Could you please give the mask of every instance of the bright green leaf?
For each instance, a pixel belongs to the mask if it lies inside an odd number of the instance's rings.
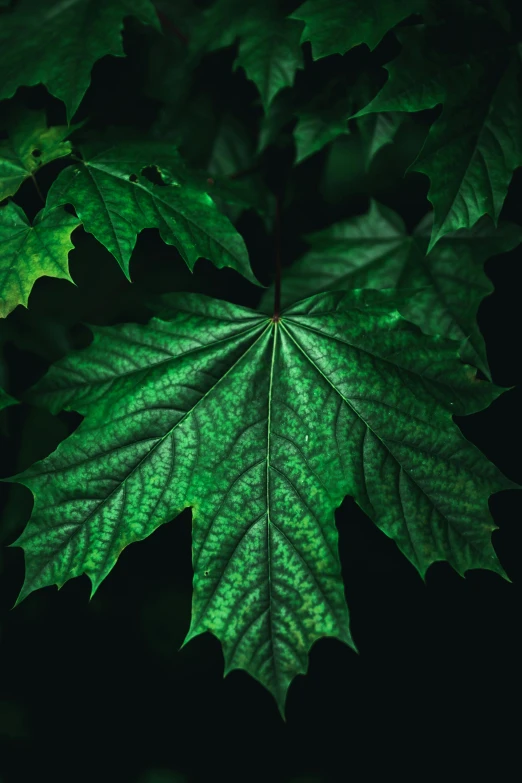
[[[272,691],[282,712],[290,681],[307,670],[307,654],[315,639],[331,635],[352,646],[333,513],[349,493],[423,576],[431,563],[445,559],[461,574],[474,567],[504,573],[492,547],[488,495],[513,485],[467,440],[452,420],[452,415],[481,410],[501,392],[491,384],[475,380],[472,370],[458,360],[454,343],[424,335],[397,313],[391,296],[377,291],[321,294],[289,309],[277,324],[253,311],[197,295],[182,295],[170,300],[175,308],[170,320],[153,319],[149,324],[96,329],[93,345],[58,363],[34,390],[31,399],[56,411],[65,406],[86,416],[81,425],[54,453],[16,478],[36,496],[33,517],[16,544],[26,551],[26,578],[19,601],[36,589],[87,573],[94,593],[127,544],[143,539],[188,507],[193,507],[193,616],[185,642],[209,630],[223,643],[226,671],[243,668]]]
[[[247,250],[243,240],[227,218],[219,212],[210,196],[187,175],[173,146],[157,143],[129,142],[107,148],[86,150],[83,161],[62,171],[49,191],[47,203],[51,206],[72,204],[87,231],[93,234],[114,256],[129,279],[129,263],[139,232],[146,228],[158,228],[163,241],[177,248],[191,270],[199,257],[206,257],[218,267],[230,266],[253,282],[257,282],[251,270]],[[156,167],[170,185],[154,184],[141,173],[148,167]],[[182,175],[175,179],[174,171]]]
[[[27,111],[14,114],[11,119],[8,140],[0,142],[0,200],[15,194],[22,183],[29,177],[34,177],[36,172],[41,166],[58,158],[69,155],[71,151],[71,143],[65,140],[72,130],[65,126],[55,126],[48,128],[44,112],[31,112]]]
[[[31,226],[23,210],[13,202],[9,202],[0,208],[0,317],[6,317],[19,303],[27,307],[29,295],[36,280],[43,276],[63,278],[72,282],[68,267],[68,255],[73,246],[70,235],[80,224],[79,220],[62,209],[45,209],[39,212]]]
[[[484,342],[476,322],[479,303],[494,289],[483,271],[483,264],[490,257],[511,250],[522,241],[522,228],[509,223],[502,223],[497,230],[485,219],[470,230],[462,230],[446,235],[430,254],[426,256],[432,221],[423,219],[412,235],[407,234],[402,218],[390,209],[373,201],[368,213],[341,222],[307,237],[312,248],[283,274],[282,289],[283,307],[324,290],[404,288],[408,290],[407,301],[400,306],[401,313],[429,335],[440,335],[457,341],[462,345],[461,356],[465,361],[476,366],[489,376],[489,372]],[[273,286],[264,293],[261,306],[264,311],[271,311],[273,296]]]
[[[393,27],[411,14],[421,12],[424,4],[422,0],[343,0],[308,0],[291,14],[290,18],[305,22],[305,28],[302,35],[302,42],[310,41],[312,46],[312,55],[315,60],[334,54],[344,54],[355,46],[364,43],[372,50],[378,45],[386,33]]]
[[[106,55],[124,56],[121,34],[125,17],[134,16],[145,24],[159,26],[151,0],[39,0],[19,0],[10,13],[3,15],[0,30],[0,100],[12,97],[20,86],[30,86],[43,83],[51,93],[66,104],[68,122],[75,113],[89,85],[91,70],[95,62]]]

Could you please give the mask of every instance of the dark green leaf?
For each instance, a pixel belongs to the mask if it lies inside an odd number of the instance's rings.
[[[310,41],[312,46],[312,55],[315,60],[334,54],[344,54],[355,46],[364,43],[373,51],[387,32],[398,23],[410,15],[421,11],[424,5],[423,0],[343,0],[308,0],[291,14],[290,18],[306,22],[301,41]]]
[[[31,0],[20,0],[9,14],[3,15],[0,30],[0,100],[12,97],[20,86],[30,86],[43,83],[50,92],[66,104],[68,122],[76,111],[89,85],[91,69],[97,60],[106,55],[124,56],[121,35],[124,17],[135,16],[144,24],[159,26],[151,0]]]
[[[70,238],[73,231],[80,225],[80,221],[61,208],[42,210],[36,217],[32,226],[21,208],[11,201],[0,209],[0,244],[2,251],[0,258],[0,317],[6,317],[19,303],[27,308],[29,295],[36,280],[43,276],[63,278],[72,282],[68,266],[68,255],[73,246]]]
[[[191,270],[199,257],[206,257],[218,267],[228,266],[234,268],[252,282],[257,282],[251,270],[246,247],[243,240],[226,217],[222,215],[200,184],[195,184],[185,170],[175,149],[170,145],[158,143],[128,142],[108,148],[86,150],[83,161],[62,171],[49,191],[47,203],[51,206],[72,204],[87,231],[93,234],[114,256],[129,279],[129,261],[139,233],[146,228],[158,228],[163,240],[177,248]],[[153,184],[141,173],[148,167],[157,167],[168,185]]]

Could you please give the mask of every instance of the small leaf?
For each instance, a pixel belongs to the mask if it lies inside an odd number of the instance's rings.
[[[32,227],[23,210],[13,202],[9,202],[0,208],[0,242],[2,250],[0,257],[0,317],[6,317],[19,303],[27,308],[29,295],[36,280],[43,276],[61,278],[71,281],[68,265],[68,255],[73,246],[70,238],[72,233],[80,224],[79,220],[62,209],[44,209],[39,212]]]
[[[242,0],[218,0],[202,13],[199,24],[195,25],[190,40],[190,52],[193,58],[239,42],[238,53],[234,63],[234,69],[243,68],[248,79],[254,82],[259,92],[265,112],[281,89],[293,85],[296,72],[304,67],[304,63],[300,43],[303,26],[300,22],[283,17],[275,0],[256,0],[246,3]]]
[[[360,117],[357,122],[363,142],[365,161],[365,168],[368,170],[377,153],[385,146],[392,143],[402,123],[402,115],[398,112],[391,112],[389,113],[380,113],[370,116]]]
[[[430,27],[419,25],[404,28],[397,31],[396,35],[402,46],[399,55],[384,67],[388,73],[388,79],[377,95],[352,116],[359,117],[376,112],[415,112],[432,108],[446,100],[449,95],[455,95],[455,99],[464,98],[472,83],[472,66],[477,65],[472,58],[473,65],[469,61],[469,56],[466,50],[455,53],[440,50],[432,41],[433,31]]]
[[[12,114],[10,119],[8,140],[0,142],[0,200],[15,194],[23,182],[29,177],[33,176],[38,169],[47,163],[70,154],[72,148],[70,142],[64,141],[71,132],[70,128],[66,126],[55,126],[48,128],[44,112],[23,111]]]
[[[518,85],[518,67],[514,59],[499,77],[488,78],[466,104],[449,101],[445,103],[441,116],[434,124],[419,155],[409,170],[422,172],[430,178],[431,185],[428,197],[434,208],[434,226],[429,249],[433,248],[439,239],[449,232],[462,228],[471,229],[482,216],[488,215],[497,223],[514,170],[522,164],[522,109]]]
[[[390,209],[373,201],[368,213],[341,222],[307,237],[312,249],[283,273],[281,298],[284,306],[322,291],[367,288],[379,289],[398,288],[408,290],[407,299],[399,307],[401,313],[429,335],[440,335],[460,342],[462,359],[478,368],[490,377],[484,343],[476,322],[476,316],[479,304],[493,289],[482,268],[485,261],[492,256],[509,251],[522,242],[522,228],[506,222],[495,229],[488,220],[483,220],[470,230],[462,230],[446,235],[427,257],[426,253],[433,215],[428,215],[415,230],[413,236],[408,236],[402,218]],[[261,310],[270,311],[274,292],[272,287],[265,292],[261,302]]]

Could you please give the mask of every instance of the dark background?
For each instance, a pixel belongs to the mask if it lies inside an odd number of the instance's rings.
[[[490,506],[495,521],[494,546],[513,584],[488,571],[472,571],[462,580],[445,562],[431,566],[425,584],[395,546],[347,498],[337,515],[341,559],[357,654],[334,639],[321,640],[311,649],[309,675],[295,679],[289,693],[285,725],[270,694],[242,671],[222,679],[223,663],[219,642],[207,633],[177,652],[189,627],[191,592],[190,511],[164,526],[145,541],[127,549],[90,603],[88,578],[72,579],[59,592],[51,588],[36,592],[11,612],[23,579],[23,550],[2,548],[0,559],[0,780],[4,783],[39,780],[162,783],[220,779],[310,783],[407,775],[423,781],[438,773],[467,780],[490,769],[497,780],[506,772],[519,744],[520,663],[521,495],[513,490],[492,496]],[[202,259],[191,276],[176,250],[163,244],[155,230],[141,233],[131,264],[132,284],[126,281],[112,256],[79,228],[72,237],[76,246],[69,259],[76,286],[43,277],[36,284],[27,310],[20,307],[0,324],[1,371],[4,388],[17,396],[38,379],[53,360],[90,341],[85,323],[108,324],[147,319],[150,295],[177,290],[196,290],[256,307],[261,292],[229,270],[219,271]],[[198,66],[187,89],[188,102],[178,102],[168,69],[151,85],[159,44],[154,35],[131,23],[125,29],[126,59],[105,58],[94,67],[92,84],[75,120],[86,119],[86,129],[127,128],[169,139],[180,121],[189,123],[185,156],[204,169],[207,143],[226,114],[239,119],[254,140],[261,116],[254,88],[241,71],[231,74],[234,48],[213,54]],[[306,246],[301,235],[367,210],[369,194],[397,210],[412,228],[428,209],[426,177],[405,173],[438,109],[409,118],[395,145],[381,150],[368,174],[361,167],[356,138],[346,137],[292,170],[291,122],[261,159],[257,175],[282,201],[281,246],[284,265],[298,257]],[[520,296],[515,280],[522,258],[520,249],[487,261],[486,270],[496,288],[478,312],[495,383],[511,388],[486,411],[458,421],[465,435],[512,479],[520,481]],[[25,404],[0,412],[0,476],[10,476],[48,454],[81,420],[73,412],[54,416]],[[307,49],[307,69],[298,76],[297,88],[304,95],[317,95],[328,80],[342,75],[350,85],[361,71],[375,72],[399,50],[391,33],[371,56],[365,47],[313,64]],[[257,275],[265,283],[272,281],[275,241],[259,217],[248,211],[239,220]],[[31,492],[20,486],[1,483],[0,541],[10,544],[30,517]],[[29,107],[46,109],[50,123],[64,122],[63,107],[41,88],[19,90],[16,100]],[[501,217],[521,223],[522,175],[516,171]],[[15,197],[31,217],[42,207],[30,180]],[[195,137],[190,102],[200,95],[205,112],[201,139]],[[37,175],[44,194],[63,164],[58,160]],[[171,30],[170,49],[177,55],[184,42]]]

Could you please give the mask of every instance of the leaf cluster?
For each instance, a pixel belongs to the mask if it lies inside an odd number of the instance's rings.
[[[475,567],[506,575],[491,544],[490,493],[516,487],[463,435],[452,417],[483,411],[503,392],[493,381],[476,313],[492,288],[483,263],[521,245],[522,227],[508,218],[505,205],[514,172],[522,163],[522,105],[520,91],[522,19],[507,3],[430,0],[307,0],[303,3],[225,0],[203,3],[186,0],[17,0],[0,8],[0,338],[23,346],[28,333],[18,326],[38,302],[30,349],[45,365],[15,392],[25,405],[81,414],[83,423],[49,455],[26,466],[13,480],[30,488],[36,501],[30,520],[14,544],[25,549],[26,577],[19,601],[37,589],[87,574],[95,592],[125,549],[191,507],[193,524],[193,610],[186,641],[208,630],[222,642],[226,669],[244,668],[272,692],[282,713],[291,679],[307,670],[309,649],[317,639],[332,635],[354,648],[339,559],[335,512],[348,494],[423,576],[432,563],[445,560],[461,575]],[[122,310],[100,311],[100,300],[114,281],[131,293]],[[76,351],[69,329],[94,313],[91,345]],[[66,303],[75,283],[87,292],[82,314]],[[99,281],[88,265],[89,254],[102,258]],[[0,408],[14,405],[16,399],[0,390]]]

